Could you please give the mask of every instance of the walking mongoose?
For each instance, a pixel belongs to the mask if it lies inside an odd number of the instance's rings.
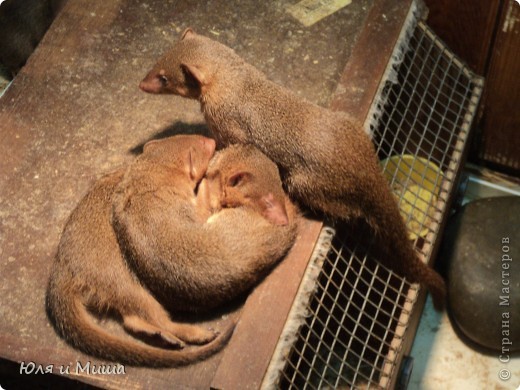
[[[114,226],[122,248],[131,267],[140,279],[161,303],[170,309],[168,302],[172,303],[172,310],[197,312],[214,308],[232,300],[247,291],[260,281],[286,254],[296,239],[296,224],[294,219],[282,226],[273,224],[249,206],[237,204],[232,208],[219,208],[218,212],[210,217],[200,212],[212,197],[205,193],[212,188],[204,181],[199,184],[202,172],[180,175],[172,145],[173,138],[147,144],[145,151],[128,169],[114,196]],[[267,194],[282,189],[280,179],[265,190]],[[179,197],[190,202],[178,202]],[[263,169],[261,165],[252,170]]]
[[[188,28],[173,47],[159,59],[140,84],[141,90],[151,93],[168,93],[199,100],[203,114],[220,147],[236,143],[252,143],[278,165],[286,189],[292,198],[314,210],[345,221],[361,218],[367,221],[384,252],[378,259],[390,268],[410,281],[423,283],[430,291],[436,308],[442,309],[445,299],[445,284],[440,275],[421,261],[408,238],[407,230],[389,186],[382,174],[372,142],[359,124],[354,123],[347,113],[332,111],[309,102],[283,87],[268,80],[264,74],[246,62],[231,49]]]
[[[126,173],[124,169],[101,178],[81,201],[66,223],[51,272],[46,298],[48,311],[58,333],[73,345],[87,353],[103,358],[133,365],[164,366],[175,366],[187,364],[205,358],[222,348],[232,334],[233,326],[229,326],[221,335],[198,326],[171,322],[168,312],[142,284],[128,266],[122,255],[111,221],[114,193]],[[179,167],[187,175],[193,174],[196,181],[204,174],[214,150],[214,141],[201,137],[180,137],[176,143],[172,143],[169,152],[182,157],[176,162],[180,165],[186,162],[192,167]],[[120,337],[109,332],[96,322],[91,312],[99,315],[112,314],[121,320],[122,325],[127,332],[164,345],[170,348],[183,348],[185,343],[207,345],[183,351],[175,351],[144,344],[138,341]],[[172,176],[165,179],[174,183],[178,177]],[[145,154],[150,151],[145,148]]]

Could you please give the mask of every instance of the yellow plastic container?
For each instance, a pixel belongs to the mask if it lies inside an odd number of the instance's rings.
[[[390,181],[394,180],[392,187],[393,191],[399,202],[400,211],[407,224],[410,239],[414,240],[420,237],[425,237],[428,232],[428,227],[432,220],[443,177],[441,169],[435,164],[423,158],[411,155],[397,155],[381,161],[382,166],[388,162],[384,172],[385,177]]]

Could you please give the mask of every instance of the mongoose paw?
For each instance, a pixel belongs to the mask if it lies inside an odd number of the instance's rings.
[[[181,340],[177,337],[172,334],[168,333],[170,332],[161,331],[156,334],[159,339],[168,347],[174,349],[182,349],[184,348],[186,344]]]
[[[216,338],[220,333],[211,329],[206,329],[197,327],[193,331],[188,334],[184,335],[183,340],[191,344],[201,345],[206,344],[210,342]]]

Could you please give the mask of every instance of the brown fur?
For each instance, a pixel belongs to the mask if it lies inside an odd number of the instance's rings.
[[[145,153],[130,166],[119,186],[114,201],[114,226],[129,264],[139,278],[164,306],[172,303],[172,309],[194,311],[211,309],[229,301],[253,287],[287,252],[294,243],[296,231],[294,219],[284,226],[277,226],[264,219],[245,202],[234,204],[234,208],[224,208],[208,220],[210,207],[209,200],[214,196],[206,194],[210,189],[206,180],[197,185],[206,170],[190,175],[179,173],[169,142],[164,140],[145,147]],[[267,191],[282,191],[281,180],[271,185]],[[248,172],[263,168],[259,166]],[[151,148],[157,152],[151,153]]]
[[[209,200],[215,210],[221,207],[246,207],[261,215],[272,224],[281,226],[289,224],[295,217],[296,209],[284,192],[278,169],[275,163],[254,146],[237,144],[228,147],[218,152],[212,160],[206,174],[206,180],[210,189],[208,192],[218,198]]]
[[[229,48],[208,38],[196,34],[190,28],[182,34],[181,39],[160,59],[139,85],[142,90],[152,93],[171,93],[200,100],[202,113],[220,146],[236,143],[252,143],[278,165],[285,185],[291,196],[313,209],[343,220],[362,218],[370,225],[386,252],[379,260],[412,282],[423,282],[432,294],[435,306],[441,309],[445,299],[445,285],[441,276],[421,261],[408,239],[407,230],[390,189],[380,170],[373,145],[359,124],[353,123],[346,113],[334,112],[311,103],[297,96],[288,90],[270,81],[258,70],[244,61]]]
[[[222,348],[232,334],[233,325],[229,326],[222,335],[216,337],[217,333],[197,326],[172,322],[163,306],[156,300],[129,269],[122,255],[111,223],[112,205],[115,190],[124,177],[124,171],[120,170],[99,180],[72,213],[65,227],[51,273],[47,294],[48,311],[58,332],[73,345],[88,353],[104,358],[134,365],[169,366],[183,365],[205,358]],[[202,137],[183,137],[170,144],[169,152],[180,158],[175,162],[183,166],[187,160],[191,168],[182,166],[185,174],[193,173],[197,178],[204,174],[214,148],[214,141],[204,148],[200,147]],[[120,319],[125,330],[132,334],[154,339],[172,348],[182,348],[185,342],[196,344],[210,343],[187,351],[173,351],[155,347],[111,334],[96,322],[89,311],[101,314],[113,313]],[[154,148],[145,148],[144,156],[153,154]],[[164,177],[167,183],[174,182],[176,176]],[[188,150],[192,155],[191,159],[186,158]]]

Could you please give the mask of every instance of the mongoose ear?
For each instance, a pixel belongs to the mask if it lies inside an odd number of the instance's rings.
[[[277,199],[276,200],[271,192],[267,195],[262,197],[261,200],[264,208],[261,215],[265,218],[271,223],[277,226],[285,226],[289,224],[289,220],[286,209],[284,204],[280,203]]]
[[[181,67],[186,77],[186,84],[189,86],[194,87],[196,86],[200,88],[208,83],[207,77],[203,71],[199,68],[193,65],[185,64],[181,64]]]
[[[188,37],[196,34],[191,27],[189,27],[185,29],[181,36],[181,40],[188,36]]]
[[[158,144],[160,140],[158,139],[154,139],[145,143],[143,147],[143,152],[148,151],[152,149],[153,149],[154,145]]]

